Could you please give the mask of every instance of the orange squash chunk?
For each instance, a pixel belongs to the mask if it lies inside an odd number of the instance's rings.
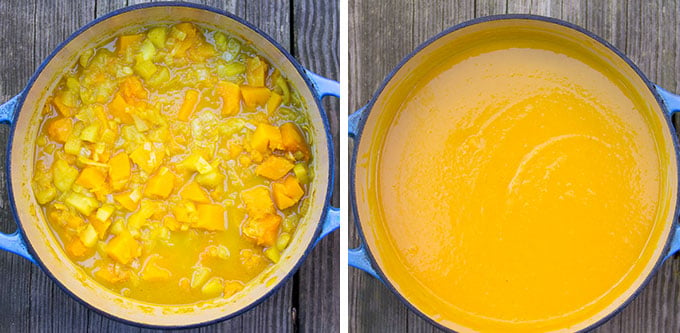
[[[139,252],[139,244],[126,229],[111,240],[105,248],[105,251],[107,255],[121,264],[126,265],[138,256]]]
[[[216,53],[216,52],[212,45],[205,43],[201,41],[194,46],[188,53],[188,58],[196,62],[203,62],[207,58],[213,57]]]
[[[148,97],[148,93],[144,87],[140,79],[136,75],[132,75],[125,78],[125,80],[121,83],[120,88],[120,92],[123,97],[127,103],[133,104],[138,99],[145,99]]]
[[[225,281],[224,293],[224,297],[227,298],[232,296],[238,292],[244,289],[244,286],[242,282],[238,281]]]
[[[282,136],[280,131],[278,127],[274,126],[264,123],[260,123],[257,127],[251,138],[250,142],[252,148],[262,153],[265,153],[268,147],[272,150],[283,150]]]
[[[241,198],[246,207],[249,216],[255,218],[263,216],[267,214],[271,214],[275,213],[275,208],[268,189],[263,186],[257,186],[241,192]]]
[[[217,85],[217,91],[222,100],[222,109],[221,114],[224,116],[232,116],[238,114],[239,110],[240,110],[241,92],[239,85],[229,82],[224,81],[220,81]]]
[[[210,197],[208,195],[199,184],[195,182],[191,182],[183,188],[180,192],[180,196],[185,199],[200,203],[204,203],[206,204],[211,203]]]
[[[138,146],[131,154],[130,159],[148,174],[151,174],[162,162],[165,156],[165,151],[161,148],[156,148],[153,144],[149,143],[144,143],[146,144]]]
[[[303,197],[304,193],[304,189],[300,185],[297,179],[293,176],[289,176],[284,179],[282,183],[277,182],[272,184],[272,189],[274,201],[279,209],[283,210],[290,207],[294,205]]]
[[[72,256],[76,258],[82,258],[86,257],[89,253],[90,249],[83,244],[81,240],[77,237],[73,237],[66,245],[65,248],[68,253]]]
[[[100,240],[101,240],[105,239],[109,227],[110,227],[111,223],[110,219],[105,221],[100,221],[99,219],[90,217],[92,218],[88,219],[94,228],[96,230]]]
[[[282,96],[276,92],[272,92],[270,97],[268,101],[267,102],[267,110],[270,115],[274,113],[280,105],[282,101]]]
[[[249,85],[255,87],[263,87],[265,84],[267,68],[267,64],[258,57],[249,58],[246,62],[246,78]]]
[[[249,219],[244,225],[242,231],[245,235],[256,241],[257,245],[268,247],[274,245],[278,235],[280,226],[282,219],[280,216],[273,214],[268,214],[262,217],[254,219]]]
[[[107,105],[109,113],[120,120],[122,122],[126,124],[133,124],[134,120],[128,111],[129,106],[120,92],[119,92],[114,95],[112,101]]]
[[[120,204],[121,206],[130,211],[134,211],[138,208],[139,204],[140,198],[133,197],[135,191],[126,191],[126,192],[113,195],[114,200]]]
[[[199,92],[195,90],[190,89],[185,92],[184,100],[177,114],[177,119],[181,121],[188,121],[195,109],[198,103],[199,99]]]
[[[175,25],[174,28],[185,33],[186,35],[184,41],[190,40],[196,38],[198,32],[196,28],[192,23],[184,22]]]
[[[109,165],[109,178],[111,186],[115,190],[119,190],[123,188],[128,181],[130,177],[131,173],[131,169],[130,160],[126,152],[121,152],[110,159],[108,163]]]
[[[112,263],[101,268],[94,273],[96,277],[97,277],[112,284],[114,284],[128,280],[130,276],[129,272],[125,271],[121,271],[117,274],[114,270],[114,266]]]
[[[80,174],[76,180],[76,184],[80,185],[88,189],[93,189],[98,188],[102,186],[106,180],[106,174],[97,167],[87,166],[82,170]]]
[[[181,225],[180,224],[174,216],[169,215],[167,216],[166,216],[162,219],[163,223],[163,225],[172,231],[176,231],[180,229]]]
[[[298,151],[303,153],[305,161],[309,159],[310,155],[310,150],[308,145],[304,138],[304,136],[296,124],[289,122],[280,126],[280,130],[282,138],[282,142],[285,150],[289,151],[293,153],[298,152]]]
[[[273,180],[277,180],[281,178],[287,174],[294,166],[294,164],[285,158],[273,155],[266,158],[263,163],[259,165],[256,169],[256,173],[269,179]]]
[[[221,205],[211,204],[197,204],[198,220],[196,223],[196,227],[199,228],[212,231],[216,231],[225,230],[224,221],[224,209]]]
[[[243,99],[245,105],[251,108],[254,108],[258,106],[262,106],[266,104],[270,97],[271,92],[268,88],[264,87],[242,86],[240,88]]]
[[[228,144],[229,157],[232,159],[236,158],[239,155],[243,152],[243,146],[237,142],[231,140]]]
[[[108,118],[106,114],[105,110],[103,106],[99,104],[95,104],[97,105],[94,105],[94,112],[96,119],[97,123],[102,130],[109,129]]]
[[[120,36],[116,46],[116,50],[118,54],[122,54],[126,53],[129,48],[139,43],[141,43],[145,36],[144,34],[137,34],[135,35],[128,35]]]
[[[60,114],[65,117],[71,117],[73,113],[73,108],[68,106],[63,103],[63,94],[58,94],[52,99],[52,103]]]
[[[164,199],[168,197],[174,188],[174,184],[176,177],[167,167],[161,167],[157,173],[150,178],[145,189],[145,195],[159,197]]]
[[[59,143],[65,143],[72,131],[73,126],[72,122],[70,118],[57,118],[49,121],[47,127],[47,133],[50,138],[55,141]]]
[[[184,223],[191,223],[195,220],[196,216],[196,212],[191,212],[188,210],[186,205],[181,202],[179,204],[173,205],[172,210],[173,214],[176,219],[176,221]]]

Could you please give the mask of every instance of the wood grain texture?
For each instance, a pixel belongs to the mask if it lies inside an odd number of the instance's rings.
[[[582,26],[603,38],[621,50],[654,82],[677,93],[680,63],[678,32],[680,32],[680,1],[661,1],[613,0],[609,1],[563,0],[502,0],[428,1],[418,2],[393,0],[377,2],[363,0],[349,0],[349,107],[351,112],[366,104],[390,70],[419,44],[448,27],[475,17],[508,13],[523,13],[555,17]],[[597,328],[596,332],[680,332],[680,258],[674,257],[664,264],[636,299],[609,321]],[[441,331],[412,312],[382,284],[363,272],[349,268],[349,332],[436,332]],[[350,246],[358,246],[358,239],[350,217]]]
[[[0,59],[0,104],[21,91],[36,68],[53,49],[73,32],[97,17],[126,6],[146,2],[137,0],[99,0],[95,2],[65,1],[55,2],[46,0],[28,1],[0,1],[0,42],[6,46]],[[190,331],[203,332],[297,332],[302,327],[323,328],[326,333],[338,331],[339,301],[338,297],[339,281],[338,261],[339,253],[337,235],[333,235],[318,246],[306,260],[300,271],[277,292],[258,306],[236,318]],[[150,331],[116,321],[91,310],[67,295],[38,268],[15,255],[0,252],[0,279],[5,281],[0,289],[0,332],[84,332],[88,331],[107,332],[129,332]],[[229,12],[241,17],[263,30],[304,63],[323,75],[337,78],[338,66],[337,41],[338,28],[337,0],[320,5],[313,1],[297,3],[288,0],[274,1],[206,0],[198,2]],[[10,212],[5,183],[6,176],[4,170],[0,174],[0,231],[9,233],[16,228]],[[8,126],[0,126],[0,146],[6,147],[9,130]],[[337,107],[326,111],[337,126],[339,117]],[[0,171],[5,169],[5,151],[0,153]],[[296,23],[291,15],[294,7],[301,21]],[[297,55],[296,48],[305,52]]]
[[[339,302],[328,302],[329,299],[339,300],[340,256],[339,233],[335,232],[322,240],[308,259],[314,266],[305,263],[300,269],[297,289],[299,293],[297,312],[300,332],[338,332],[340,323]],[[304,67],[320,75],[337,80],[339,76],[338,50],[339,26],[338,6],[328,2],[313,0],[293,0],[292,22],[293,50],[296,56]],[[339,104],[337,98],[328,97],[322,102],[328,116],[335,147],[335,168],[339,171],[339,117],[332,115],[339,115]],[[335,177],[334,192],[332,203],[336,208],[339,204],[339,177]]]

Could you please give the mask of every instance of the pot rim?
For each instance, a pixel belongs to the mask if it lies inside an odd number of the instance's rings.
[[[108,318],[142,328],[162,328],[169,329],[202,327],[236,317],[257,306],[278,291],[298,270],[313,249],[322,231],[323,222],[327,217],[332,195],[335,175],[334,153],[332,137],[328,118],[321,103],[321,98],[305,69],[292,55],[275,40],[266,33],[244,19],[232,13],[202,4],[172,1],[136,4],[118,9],[96,18],[78,29],[57,45],[51,53],[43,60],[19,94],[15,110],[10,123],[10,131],[7,146],[6,168],[8,195],[12,215],[17,225],[17,230],[24,238],[28,251],[42,271],[63,291],[81,304]],[[26,95],[45,68],[59,52],[75,38],[95,25],[122,14],[152,7],[160,7],[189,8],[202,10],[229,18],[251,30],[265,39],[280,52],[295,69],[306,84],[306,88],[314,98],[314,102],[308,101],[309,106],[316,106],[322,122],[327,144],[325,148],[328,153],[328,169],[327,186],[318,190],[325,190],[324,201],[317,209],[321,209],[321,214],[312,237],[300,257],[288,272],[263,294],[253,302],[225,316],[202,322],[186,325],[157,325],[143,323],[120,317],[93,306],[71,291],[49,271],[33,248],[31,241],[24,233],[23,223],[18,217],[11,174],[12,170],[11,166],[12,150],[16,128],[16,120],[23,107]]]
[[[407,300],[405,296],[401,295],[379,266],[366,240],[357,208],[356,185],[356,168],[358,149],[360,145],[365,124],[376,102],[388,84],[407,62],[425,48],[441,38],[451,33],[470,26],[493,21],[512,20],[528,20],[539,21],[559,25],[570,29],[577,33],[591,38],[611,51],[626,63],[635,72],[652,94],[662,111],[668,111],[668,107],[655,88],[655,86],[639,68],[622,52],[612,44],[595,34],[575,24],[556,18],[530,14],[500,14],[475,18],[449,27],[426,40],[405,56],[399,62],[382,81],[374,94],[362,110],[356,112],[362,112],[356,128],[349,173],[349,189],[351,212],[354,219],[361,246],[363,247],[372,267],[383,284],[409,309],[426,321],[438,328],[450,332],[455,331],[434,320],[422,312]],[[676,196],[673,219],[662,252],[641,284],[622,302],[613,310],[599,320],[579,331],[583,332],[591,330],[603,324],[615,316],[633,301],[646,286],[666,259],[663,254],[668,252],[672,240],[676,231],[673,227],[680,212],[680,196]],[[675,161],[680,177],[680,144],[672,123],[671,117],[668,112],[662,112],[665,122],[664,131],[670,133],[675,154]],[[680,195],[680,185],[676,192]]]

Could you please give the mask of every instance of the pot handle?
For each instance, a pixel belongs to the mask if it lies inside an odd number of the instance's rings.
[[[666,111],[669,116],[671,116],[675,113],[680,112],[680,96],[674,94],[656,85],[655,84],[655,89],[663,101],[666,107],[665,111]],[[664,261],[672,256],[680,250],[680,224],[676,224],[674,228],[671,241],[669,247],[668,252],[664,258]]]
[[[375,278],[382,282],[382,280],[373,267],[370,260],[365,247],[363,243],[359,247],[348,250],[348,262],[349,266],[357,268],[371,275]]]
[[[325,220],[323,221],[321,233],[314,243],[314,247],[321,240],[325,237],[332,232],[336,230],[340,227],[340,209],[335,207],[330,206],[326,214]]]
[[[318,94],[322,98],[328,96],[340,97],[340,85],[337,81],[326,78],[315,73],[309,70],[305,69],[306,73],[308,77],[312,82],[313,86]]]
[[[662,88],[655,84],[655,89],[660,96],[664,103],[666,107],[666,112],[670,115],[680,111],[680,96],[674,94]]]
[[[348,122],[348,134],[350,138],[355,138],[358,133],[360,124],[362,119],[363,119],[363,114],[367,107],[368,106],[363,106],[351,114],[349,115]]]
[[[339,82],[321,76],[307,69],[305,69],[306,74],[312,83],[313,87],[321,99],[322,98],[328,96],[340,97],[340,86]],[[340,227],[340,212],[339,208],[330,206],[326,214],[322,227],[321,233],[314,243],[314,246],[322,239],[330,233],[336,230]]]
[[[11,252],[21,256],[33,263],[35,263],[34,259],[28,251],[27,247],[19,228],[14,233],[8,234],[0,233],[0,250]],[[10,124],[14,120],[14,116],[21,93],[0,106],[0,123]]]
[[[373,267],[364,244],[362,243],[359,247],[348,250],[348,262],[349,266],[357,268],[371,275],[380,281],[382,280]],[[348,134],[350,138],[356,138],[358,133],[360,124],[367,106],[363,106],[348,116]]]

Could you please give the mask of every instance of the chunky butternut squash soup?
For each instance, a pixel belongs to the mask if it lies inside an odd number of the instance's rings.
[[[594,61],[579,57],[551,39],[521,40],[491,40],[452,51],[428,72],[411,74],[420,78],[405,96],[391,96],[400,100],[385,132],[376,167],[375,185],[381,222],[375,237],[386,244],[378,245],[377,261],[397,290],[425,314],[446,326],[462,330],[497,331],[545,331],[565,329],[603,310],[632,284],[648,261],[645,247],[658,241],[652,233],[658,217],[666,218],[659,202],[662,191],[659,154],[655,135],[648,125],[646,105],[628,94],[627,88]]]
[[[159,26],[118,36],[101,46],[83,51],[74,67],[66,72],[44,106],[44,119],[37,141],[33,185],[35,197],[67,254],[88,274],[110,289],[127,297],[159,304],[186,304],[218,297],[230,297],[271,264],[278,262],[294,234],[298,220],[305,213],[307,186],[313,174],[309,167],[312,156],[307,136],[309,124],[301,98],[285,77],[244,40],[189,23]]]

